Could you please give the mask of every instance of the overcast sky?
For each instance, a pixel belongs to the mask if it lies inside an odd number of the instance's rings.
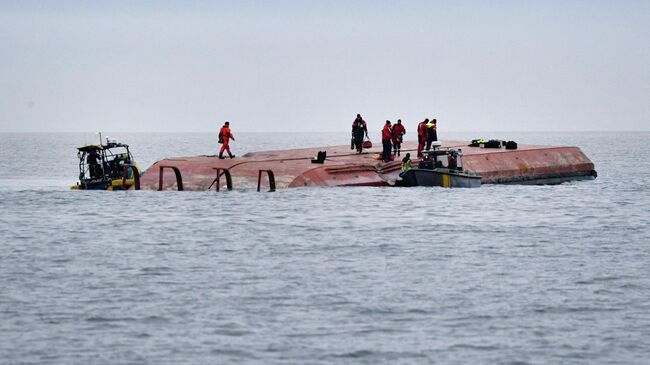
[[[401,118],[411,130],[424,117],[437,117],[440,129],[452,131],[515,131],[650,130],[650,1],[355,1],[16,1],[0,0],[0,131],[118,131],[129,132],[174,131],[214,131],[227,119],[236,131],[347,131],[358,112],[378,131],[384,120]]]

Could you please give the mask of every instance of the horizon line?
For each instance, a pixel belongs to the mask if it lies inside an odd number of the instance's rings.
[[[650,132],[650,129],[645,130],[641,129],[622,129],[618,130],[610,129],[604,130],[496,130],[492,131],[482,130],[457,130],[445,131],[442,133],[475,133],[479,132],[484,133],[572,133],[600,133],[623,132],[637,133],[640,132]],[[209,131],[120,131],[101,131],[102,133],[123,133],[146,134],[165,134],[174,133],[179,134],[218,133],[218,130],[211,130]],[[0,131],[0,134],[90,134],[97,134],[101,132],[99,131]],[[349,131],[338,130],[336,131],[249,131],[243,130],[236,133],[255,134],[293,134],[322,133],[348,133]],[[374,133],[381,133],[379,130]]]

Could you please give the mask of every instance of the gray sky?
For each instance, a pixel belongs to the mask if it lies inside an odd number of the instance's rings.
[[[380,130],[383,120],[401,118],[411,130],[420,119],[437,117],[441,131],[513,131],[650,130],[650,1],[392,1],[317,1],[112,1],[0,1],[0,131],[68,131],[91,132],[101,130],[132,132],[171,131],[215,131],[225,119],[231,121],[234,131],[347,131],[356,113],[361,113],[374,129]]]

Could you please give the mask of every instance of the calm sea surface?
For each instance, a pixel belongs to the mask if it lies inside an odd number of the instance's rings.
[[[358,188],[292,189],[269,193],[241,192],[125,192],[69,191],[78,174],[75,146],[98,140],[94,134],[0,134],[0,364],[27,364],[412,363],[649,364],[650,359],[650,133],[537,133],[441,134],[441,139],[502,138],[527,143],[579,146],[595,162],[598,180],[551,186],[484,186],[478,189],[405,188]],[[129,144],[142,168],[161,158],[183,155],[215,154],[217,133],[209,134],[108,134]],[[348,133],[276,135],[272,134],[237,134],[233,152],[344,144],[350,139]]]

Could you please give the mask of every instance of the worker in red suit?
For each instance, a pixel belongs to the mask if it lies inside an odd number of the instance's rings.
[[[399,120],[398,118],[397,124],[393,126],[392,131],[392,137],[393,153],[397,155],[398,156],[400,156],[401,148],[401,144],[403,141],[403,136],[406,132],[405,128],[402,123],[400,118]]]
[[[392,134],[391,121],[387,120],[382,130],[382,146],[383,144],[382,160],[385,162],[391,162],[391,142]]]
[[[229,156],[231,159],[235,157],[231,152],[229,146],[229,139],[235,140],[233,135],[230,129],[228,120],[226,121],[223,126],[220,130],[219,135],[219,141],[222,145],[219,154],[219,159],[224,159],[223,152],[227,151]]]
[[[426,125],[429,121],[428,118],[418,124],[417,133],[418,131],[418,142],[417,157],[422,157],[422,153],[427,138]]]

